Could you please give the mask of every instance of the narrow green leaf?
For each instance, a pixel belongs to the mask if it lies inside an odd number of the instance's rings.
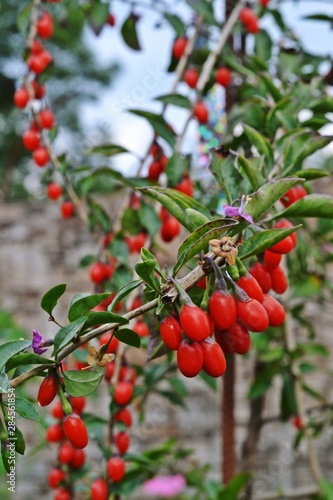
[[[259,183],[254,169],[250,161],[243,156],[242,155],[238,155],[237,160],[240,168],[244,173],[249,180],[251,187],[256,191],[259,187]]]
[[[333,217],[333,197],[328,195],[310,194],[299,200],[294,203],[284,210],[278,214],[276,214],[269,219],[271,220],[275,219],[279,217],[312,217],[332,219]]]
[[[254,193],[250,194],[251,201],[247,205],[244,212],[252,216],[253,220],[256,220],[265,214],[275,203],[278,200],[290,189],[300,183],[301,179],[299,178],[291,178],[287,178],[274,181],[270,181],[261,187]]]
[[[40,418],[37,411],[34,406],[30,401],[25,398],[21,397],[15,397],[15,412],[24,418],[32,420],[38,421]],[[4,404],[8,406],[8,403],[4,402]]]
[[[143,188],[142,191],[144,194],[156,200],[162,204],[185,228],[189,228],[190,224],[184,212],[180,207],[179,204],[170,197],[169,193],[158,190],[155,188]]]
[[[308,107],[317,113],[326,113],[333,112],[333,98],[331,97],[321,97],[310,102]]]
[[[51,315],[53,310],[57,304],[58,300],[65,292],[67,284],[59,284],[47,291],[42,298],[40,304],[42,309],[50,315]]]
[[[140,207],[138,213],[139,220],[142,226],[148,231],[151,236],[155,236],[161,226],[161,222],[159,217],[154,208],[149,204],[141,200]]]
[[[95,34],[98,35],[100,34],[105,24],[108,17],[109,11],[109,6],[106,4],[99,1],[95,1],[89,10],[89,22]]]
[[[293,173],[294,176],[303,178],[308,181],[325,177],[333,175],[330,172],[316,168],[306,168]]]
[[[243,124],[244,130],[249,139],[257,149],[260,154],[264,155],[267,161],[268,167],[271,168],[274,164],[274,155],[273,150],[270,143],[266,137],[261,134],[256,130],[248,125]]]
[[[108,310],[113,311],[117,304],[125,298],[134,290],[140,286],[143,282],[142,280],[133,280],[120,289],[116,294],[112,302],[108,308]],[[122,318],[121,315],[122,320],[126,320],[126,318]]]
[[[231,219],[220,218],[222,219],[217,219],[204,224],[191,233],[181,246],[178,251],[177,261],[174,267],[173,273],[176,275],[183,265],[202,250],[204,250],[208,244],[209,240],[221,237],[221,235],[225,233],[227,229],[238,224],[238,221]]]
[[[26,446],[24,437],[22,433],[18,428],[19,427],[15,427],[15,446],[16,452],[22,455],[24,455]]]
[[[167,122],[165,120],[162,115],[147,111],[140,110],[136,109],[130,109],[129,112],[138,116],[144,118],[149,122],[156,134],[168,142],[170,146],[174,147],[175,141],[175,133],[171,129]]]
[[[275,102],[279,102],[283,97],[283,95],[280,90],[274,83],[271,76],[270,75],[266,73],[267,74],[259,74],[258,77],[264,84],[266,88],[266,91],[271,94]]]
[[[308,157],[317,151],[325,147],[332,142],[332,137],[328,136],[326,137],[314,137],[305,143],[303,148],[299,152],[290,165],[289,165],[282,171],[281,175],[284,176],[290,172],[294,168],[298,166],[298,169],[301,165],[300,164]]]
[[[19,367],[17,366],[33,365],[50,364],[54,364],[54,360],[49,359],[37,354],[31,353],[19,353],[11,358],[6,364],[6,373],[13,369]]]
[[[129,16],[125,20],[121,28],[121,32],[123,39],[128,46],[132,49],[140,52],[141,48],[137,33],[137,25],[138,19],[135,14],[131,12]]]
[[[0,373],[0,393],[4,394],[9,392],[11,388],[11,386],[9,378],[6,372],[2,370]]]
[[[236,161],[235,157],[229,153],[227,157],[222,157],[216,152],[213,149],[211,152],[212,156],[212,160],[210,165],[210,169],[215,178],[225,194],[228,204],[230,204],[236,199],[240,196],[240,184],[242,177],[235,165]]]
[[[207,23],[211,25],[219,26],[214,16],[214,12],[212,4],[206,0],[188,0],[188,3],[206,22]]]
[[[181,180],[185,171],[189,169],[190,165],[190,160],[189,156],[184,157],[177,153],[173,153],[169,159],[167,163],[165,172],[168,180],[168,186],[175,187]]]
[[[61,328],[57,333],[54,338],[54,352],[56,356],[57,352],[68,343],[80,332],[88,318],[84,316],[78,318],[69,324]]]
[[[167,94],[155,98],[155,100],[157,100],[165,104],[170,104],[175,106],[184,108],[190,110],[192,110],[193,106],[191,102],[186,96],[179,94]]]
[[[333,16],[331,16],[324,14],[320,13],[318,14],[312,14],[305,16],[302,17],[302,19],[311,20],[323,21],[328,22],[332,25],[333,23]]]
[[[178,37],[184,35],[185,30],[185,26],[183,22],[180,18],[179,16],[166,12],[162,15],[164,15],[165,19],[169,22],[170,26],[174,29]]]
[[[140,348],[141,342],[140,336],[135,332],[129,328],[124,328],[117,330],[114,334],[117,339],[126,344],[135,347]]]
[[[258,254],[269,248],[276,243],[277,243],[285,238],[302,226],[300,225],[290,228],[280,229],[264,230],[256,233],[252,236],[246,240],[242,242],[242,244],[239,248],[239,256],[242,260]]]
[[[63,372],[63,378],[65,385],[65,389],[66,393],[74,397],[86,396],[94,392],[98,387],[103,378],[103,373],[99,371],[93,370],[87,371],[68,370]]]
[[[255,43],[254,50],[255,54],[259,57],[264,61],[268,61],[271,57],[272,51],[272,46],[273,46],[271,38],[268,34],[266,30],[262,29],[257,33],[257,34],[255,38]]]
[[[160,291],[160,285],[159,280],[156,278],[155,273],[156,261],[157,260],[154,259],[150,260],[146,260],[145,262],[139,263],[135,265],[135,270],[138,275],[139,276],[154,290],[158,292]]]
[[[114,144],[106,144],[102,145],[96,146],[88,150],[86,154],[100,154],[108,157],[123,153],[127,153],[128,151],[127,149],[121,146]]]
[[[187,208],[185,211],[187,217],[190,222],[193,229],[194,230],[198,228],[200,226],[211,221],[211,220],[200,212],[191,208]]]
[[[245,486],[249,481],[251,477],[251,473],[243,472],[245,473],[240,473],[234,476],[227,484],[224,488],[220,495],[219,495],[217,500],[234,500],[239,497],[240,494]]]
[[[120,315],[116,314],[112,312],[91,312],[88,317],[84,325],[84,329],[104,324],[111,323],[117,323],[121,325],[127,324],[130,321]]]
[[[72,298],[75,299],[77,296],[77,300],[73,301],[70,306],[68,314],[68,318],[70,322],[72,322],[80,317],[85,315],[90,312],[93,308],[101,303],[105,299],[109,298],[110,293],[100,293],[102,294],[86,295],[82,296],[82,294],[78,294]]]
[[[20,352],[29,347],[31,347],[32,342],[31,341],[23,340],[16,340],[14,341],[10,341],[0,345],[0,371],[1,371],[10,359],[15,355]]]

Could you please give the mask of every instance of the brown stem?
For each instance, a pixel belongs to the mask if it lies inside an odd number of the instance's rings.
[[[243,471],[250,472],[255,471],[257,462],[257,445],[260,437],[260,433],[263,425],[262,414],[265,400],[264,396],[260,396],[260,397],[252,399],[250,403],[250,416],[248,426],[248,433],[242,447],[242,462],[241,467]],[[250,500],[252,496],[252,482],[250,481],[246,487],[241,500]],[[258,377],[265,365],[257,360],[255,364],[254,373],[254,378]]]
[[[223,389],[222,400],[221,417],[222,449],[222,475],[224,484],[228,483],[234,475],[236,466],[235,447],[235,431],[234,408],[235,403],[234,398],[235,372],[236,368],[234,355],[231,355],[228,360],[227,365],[227,369],[223,377]]]

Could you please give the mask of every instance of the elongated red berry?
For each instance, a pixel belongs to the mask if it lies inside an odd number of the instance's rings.
[[[225,88],[229,86],[231,82],[231,74],[228,68],[220,68],[216,71],[215,75],[215,79],[217,83],[218,83]]]
[[[103,479],[101,478],[97,478],[99,479],[94,480],[91,485],[90,492],[91,500],[108,500],[108,495],[109,497],[108,491],[108,487],[107,482]]]
[[[116,434],[114,438],[116,447],[117,447],[118,452],[122,455],[126,453],[130,445],[130,436],[125,432],[121,431]]]
[[[131,400],[133,396],[134,390],[133,386],[134,385],[129,382],[124,381],[122,382],[118,382],[118,383],[115,388],[114,394],[114,398],[117,404],[121,405],[125,405],[129,403]]]
[[[288,286],[288,281],[286,276],[281,266],[278,266],[278,267],[271,271],[270,274],[271,278],[272,290],[278,294],[282,294],[287,290]]]
[[[65,480],[66,476],[65,472],[62,469],[58,468],[54,468],[50,470],[48,477],[48,483],[50,487],[54,489],[58,487],[60,482]]]
[[[22,87],[22,88],[17,89],[14,94],[14,100],[15,106],[21,109],[25,108],[28,103],[30,98],[28,90],[26,88]]]
[[[54,25],[53,22],[53,17],[47,12],[43,12],[37,22],[36,27],[37,33],[40,37],[45,39],[50,38],[53,32]]]
[[[84,423],[78,415],[73,413],[65,417],[63,424],[64,433],[71,444],[77,448],[81,449],[86,447],[88,443],[88,435],[86,427]]]
[[[205,124],[208,122],[209,118],[209,112],[207,106],[202,102],[198,102],[194,107],[193,112],[194,116],[195,116],[200,124]]]
[[[186,304],[182,306],[179,317],[180,324],[185,334],[193,341],[199,342],[205,339],[210,335],[211,329],[211,324],[207,313],[194,304],[192,305]]]
[[[51,182],[47,187],[47,194],[48,198],[54,201],[58,200],[62,195],[63,191],[61,186],[58,184],[54,182]]]
[[[289,220],[285,219],[282,219],[275,224],[275,228],[289,228],[293,226],[291,222]],[[293,240],[294,247],[296,247],[297,243],[297,237],[296,232],[295,232],[288,236]]]
[[[214,323],[215,327],[225,330],[231,327],[235,322],[237,318],[237,308],[236,301],[233,295],[228,292],[221,290],[215,290],[209,300],[209,310],[210,316]]]
[[[261,264],[259,262],[255,264],[249,269],[249,272],[257,281],[262,289],[263,293],[268,293],[271,288],[271,278],[269,273],[265,267],[265,266]]]
[[[200,343],[203,353],[203,365],[202,369],[209,375],[215,378],[222,376],[226,370],[226,360],[222,349],[219,344],[210,338],[209,338],[204,341]]]
[[[278,254],[267,250],[264,253],[264,264],[265,268],[269,271],[271,271],[277,267],[278,267],[282,259],[282,254]]]
[[[238,280],[237,284],[246,292],[249,297],[257,300],[262,303],[263,297],[263,291],[255,277],[248,273],[247,275],[243,276]]]
[[[248,331],[242,324],[237,321],[230,329],[224,331],[216,329],[215,332],[215,338],[221,347],[225,354],[236,354],[243,355],[247,353],[250,347],[251,340],[250,335]]]
[[[197,70],[193,68],[190,68],[186,70],[184,74],[184,80],[190,88],[195,88],[197,84],[199,78],[199,74]]]
[[[182,329],[179,323],[176,319],[171,316],[168,316],[161,321],[160,326],[160,331],[161,337],[164,343],[172,350],[177,350],[182,340]]]
[[[27,129],[23,134],[22,138],[24,147],[28,150],[32,151],[36,149],[40,146],[40,137],[39,132],[32,129]]]
[[[54,399],[58,391],[56,378],[52,375],[49,375],[45,377],[40,386],[37,398],[38,404],[43,407],[49,405]]]
[[[181,373],[185,376],[189,378],[195,377],[199,373],[203,366],[203,351],[201,346],[198,342],[194,342],[190,343],[184,340],[183,340],[178,349],[177,354],[177,361],[178,367]]]
[[[187,38],[185,37],[180,37],[176,39],[173,46],[173,54],[175,58],[180,59],[183,55],[185,51],[187,44]]]
[[[285,311],[282,305],[273,297],[269,295],[265,294],[262,304],[266,311],[268,315],[269,321],[269,325],[275,327],[280,326],[284,322],[285,318]]]
[[[287,236],[287,237],[275,244],[271,247],[269,249],[271,252],[281,254],[286,254],[290,252],[294,247],[294,242],[291,236]]]
[[[44,167],[48,162],[50,158],[47,149],[44,147],[39,147],[33,151],[33,157],[34,161],[38,167]]]
[[[117,483],[117,482],[121,482],[125,474],[125,461],[120,457],[111,457],[108,461],[106,467],[107,474],[111,481]]]
[[[237,304],[238,319],[242,322],[247,329],[254,332],[259,332],[263,331],[268,327],[269,321],[268,316],[266,311],[263,307],[256,299],[251,299],[245,302],[238,301]]]

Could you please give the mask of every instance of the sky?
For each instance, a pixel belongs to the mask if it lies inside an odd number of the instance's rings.
[[[145,120],[136,117],[125,111],[130,108],[139,108],[159,112],[161,108],[160,103],[152,102],[155,97],[169,93],[173,83],[174,75],[166,73],[174,37],[174,31],[166,24],[156,30],[156,24],[160,19],[157,13],[137,7],[137,11],[142,14],[138,27],[138,34],[143,50],[139,52],[132,50],[125,45],[119,32],[121,25],[129,13],[129,5],[121,1],[113,1],[116,20],[116,27],[105,26],[98,38],[88,28],[86,32],[86,40],[95,51],[97,59],[102,63],[120,62],[121,70],[109,89],[102,94],[99,103],[85,105],[83,111],[84,121],[87,127],[92,130],[98,125],[102,125],[110,132],[110,141],[121,145],[141,155],[145,153],[152,137],[152,130]],[[331,5],[327,1],[315,0],[284,0],[281,7],[282,13],[287,23],[302,40],[305,49],[320,54],[333,56],[333,32],[328,23],[302,20],[307,15],[320,12],[333,16],[333,0]],[[166,114],[176,131],[180,131],[188,113],[176,107],[169,107]],[[128,173],[135,174],[137,162],[132,155],[125,154],[117,157],[115,163],[116,168]],[[190,126],[184,144],[184,152],[188,152],[195,147],[196,125],[193,121]],[[261,27],[270,30],[274,38],[279,39],[278,31],[274,27],[268,15],[261,20]],[[182,2],[177,8],[178,14],[187,18],[189,10]],[[179,87],[180,93],[189,91],[183,82]],[[270,3],[274,7],[274,0]]]

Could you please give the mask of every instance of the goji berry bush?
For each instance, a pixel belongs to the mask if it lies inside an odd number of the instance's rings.
[[[139,487],[147,497],[214,500],[252,499],[256,467],[255,459],[256,443],[249,438],[241,460],[236,460],[234,393],[237,382],[235,355],[249,357],[255,376],[248,381],[249,436],[260,436],[263,401],[268,390],[279,390],[281,421],[290,421],[296,428],[295,448],[305,442],[313,484],[306,491],[273,492],[266,498],[333,498],[333,476],[324,478],[316,451],[315,439],[331,422],[331,403],[312,385],[311,374],[321,369],[320,356],[329,356],[329,348],[317,341],[315,327],[307,318],[307,304],[325,308],[332,299],[327,267],[331,263],[333,198],[328,192],[332,166],[326,148],[333,141],[328,132],[333,110],[330,63],[324,56],[308,53],[284,18],[278,2],[271,0],[188,1],[186,9],[162,1],[129,3],[127,17],[119,22],[116,2],[97,0],[33,0],[17,7],[18,35],[26,44],[22,59],[23,69],[12,97],[25,129],[21,139],[45,193],[45,202],[57,202],[62,219],[76,218],[95,243],[96,255],[86,255],[77,265],[86,269],[92,292],[75,294],[68,305],[68,318],[55,317],[55,306],[63,299],[67,284],[57,283],[41,296],[40,307],[59,330],[52,338],[37,326],[28,339],[0,341],[1,395],[0,437],[4,476],[15,474],[15,460],[24,461],[25,439],[19,428],[21,418],[39,421],[41,412],[50,414],[44,440],[54,451],[54,465],[45,481],[53,492],[53,500],[134,498]],[[82,152],[82,164],[74,164],[63,150],[60,121],[51,108],[49,89],[61,56],[55,44],[78,12],[86,28],[97,35],[104,29],[114,29],[132,51],[141,51],[140,28],[147,9],[158,10],[161,23],[167,23],[175,33],[167,73],[174,76],[170,93],[154,96],[159,112],[142,109],[127,110],[151,127],[149,148],[140,156],[115,142],[105,142]],[[187,397],[186,378],[201,377],[210,391],[222,387],[223,408],[221,420],[223,468],[220,481],[210,479],[207,466],[191,462],[191,453],[172,441],[140,453],[131,450],[131,427],[145,418],[146,400],[155,393],[182,407]],[[96,398],[101,386],[108,387],[107,420],[98,407],[94,413],[86,411],[87,398]],[[10,400],[14,389],[38,381],[39,389],[35,396],[18,397],[15,402],[16,421],[14,426]],[[136,175],[115,169],[114,157],[127,153],[136,161]],[[185,144],[193,122],[198,126],[200,153],[191,154]],[[108,211],[105,198],[119,192],[125,204],[114,214]],[[134,348],[144,351],[147,364],[136,364],[127,353]],[[171,121],[173,108],[181,108],[187,119],[180,123]],[[100,459],[92,468],[89,448],[96,445]],[[311,17],[325,24],[333,19],[323,12]],[[305,398],[313,398],[316,412],[314,417]]]

